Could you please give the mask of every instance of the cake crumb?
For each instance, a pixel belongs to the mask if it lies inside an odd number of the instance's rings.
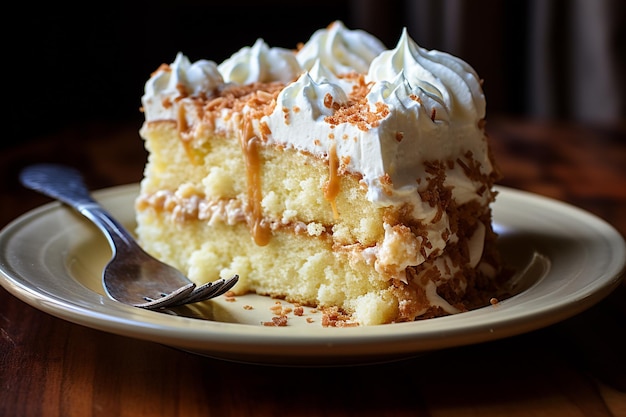
[[[249,305],[245,305],[244,304],[243,309],[248,310],[253,310],[254,308],[253,306]]]
[[[269,307],[269,309],[274,315],[281,316],[285,316],[293,311],[292,307],[287,306],[283,306],[281,302],[280,301],[276,301],[274,306]]]
[[[263,325],[267,327],[283,327],[287,326],[287,322],[288,320],[287,316],[281,315],[283,316],[276,316],[272,317],[271,321],[269,321],[263,322]]]
[[[336,307],[331,307],[323,310],[322,323],[322,327],[356,327],[360,325],[356,322],[352,321],[350,316],[343,313]]]

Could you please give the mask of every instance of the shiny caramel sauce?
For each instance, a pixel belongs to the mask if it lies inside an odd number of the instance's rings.
[[[339,219],[339,214],[336,205],[336,197],[338,194],[340,189],[339,176],[338,169],[339,171],[339,160],[337,154],[335,142],[332,142],[329,149],[329,179],[324,190],[324,197],[331,204],[334,219]]]
[[[271,236],[271,231],[268,224],[264,223],[261,203],[262,199],[261,176],[261,165],[259,153],[259,145],[260,139],[254,134],[251,123],[248,117],[244,117],[240,133],[240,142],[246,167],[247,189],[249,204],[251,209],[249,214],[248,221],[252,236],[256,244],[260,246],[264,246],[268,244]]]
[[[193,165],[197,165],[201,163],[200,159],[194,152],[191,145],[191,141],[193,136],[190,132],[190,128],[187,122],[185,106],[181,104],[178,108],[177,119],[178,132],[181,143],[186,153],[188,158]]]

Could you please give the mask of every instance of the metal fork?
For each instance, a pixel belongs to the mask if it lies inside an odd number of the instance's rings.
[[[92,198],[79,171],[68,166],[53,164],[40,164],[27,167],[20,174],[20,181],[26,187],[58,200],[66,204],[91,221],[105,234],[112,250],[112,257],[105,267],[103,273],[103,283],[105,290],[110,297],[125,304],[152,310],[174,307],[206,300],[220,296],[232,288],[238,280],[238,275],[197,286],[178,270],[154,258],[143,250],[128,231]]]

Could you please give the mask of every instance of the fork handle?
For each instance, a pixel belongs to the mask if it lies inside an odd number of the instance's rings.
[[[20,181],[26,187],[62,202],[69,206],[90,220],[101,229],[109,240],[113,251],[115,251],[115,246],[138,246],[131,234],[118,222],[98,203],[94,200],[85,184],[82,176],[78,170],[68,166],[56,164],[36,164],[25,168],[20,174]]]

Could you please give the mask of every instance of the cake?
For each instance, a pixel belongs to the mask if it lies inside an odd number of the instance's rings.
[[[194,62],[179,52],[171,64],[162,64],[146,82],[142,103],[145,120],[139,132],[149,153],[136,204],[137,234],[142,246],[150,253],[185,272],[197,284],[237,274],[240,278],[230,295],[261,294],[323,311],[325,326],[374,325],[419,320],[464,312],[486,304],[497,292],[500,266],[490,208],[495,199],[494,182],[499,179],[484,129],[486,104],[480,78],[466,62],[449,54],[419,47],[404,28],[394,49],[387,49],[381,41],[366,31],[349,29],[340,21],[335,21],[292,49],[270,46],[261,38],[219,63],[203,59]]]

